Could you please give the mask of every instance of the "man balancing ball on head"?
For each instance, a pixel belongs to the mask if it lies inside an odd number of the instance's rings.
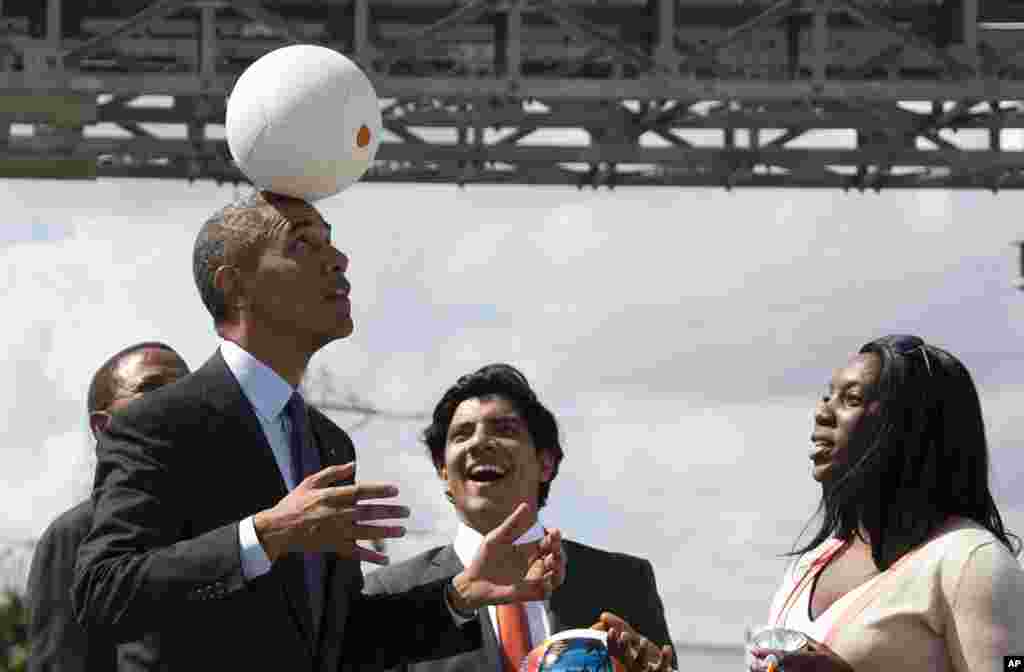
[[[331,228],[311,205],[296,199],[260,192],[213,215],[197,236],[193,264],[198,290],[214,321],[221,345],[205,365],[173,386],[154,391],[115,417],[99,441],[94,524],[78,556],[74,596],[78,617],[86,626],[108,630],[123,638],[158,631],[165,665],[171,670],[248,669],[333,670],[348,660],[383,665],[443,656],[481,645],[477,608],[506,601],[541,599],[561,582],[561,544],[555,529],[533,544],[513,544],[536,518],[529,505],[518,507],[484,542],[467,568],[397,596],[365,596],[359,561],[386,563],[386,558],[356,542],[401,536],[404,528],[366,522],[408,517],[407,508],[369,501],[396,497],[398,489],[387,483],[355,483],[355,451],[347,434],[317,410],[306,406],[297,390],[311,356],[324,345],[352,334],[347,257],[330,243]]]
[[[384,666],[445,656],[480,646],[479,607],[503,602],[542,599],[562,582],[561,542],[556,529],[533,543],[513,544],[532,524],[537,514],[527,504],[519,507],[484,541],[466,569],[401,594],[374,597],[364,593],[360,561],[385,563],[388,559],[358,542],[402,536],[404,528],[370,521],[406,518],[408,508],[374,501],[396,497],[398,488],[386,483],[357,483],[354,446],[345,432],[303,400],[297,389],[312,355],[327,344],[353,333],[347,256],[333,246],[331,227],[307,200],[262,191],[220,210],[203,225],[196,239],[192,263],[196,285],[222,342],[205,365],[173,386],[155,391],[114,418],[99,444],[94,524],[80,551],[73,596],[79,621],[123,638],[154,631],[160,633],[164,670],[276,670],[334,672],[345,662]],[[267,79],[268,96],[282,80]]]

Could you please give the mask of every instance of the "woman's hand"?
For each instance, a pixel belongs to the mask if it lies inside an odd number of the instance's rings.
[[[750,668],[753,672],[768,671],[765,659],[769,654],[774,655],[784,672],[854,672],[853,667],[826,645],[808,637],[808,644],[796,651],[788,653],[776,650],[760,648],[754,648],[749,651],[753,661]]]

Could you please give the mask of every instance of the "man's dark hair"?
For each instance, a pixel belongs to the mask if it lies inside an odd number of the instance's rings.
[[[951,516],[965,517],[985,527],[1016,555],[1020,552],[1020,538],[1007,532],[989,489],[989,456],[980,401],[973,381],[966,367],[950,353],[913,336],[886,336],[865,344],[858,352],[876,354],[882,362],[878,382],[866,400],[880,402],[879,414],[863,436],[854,436],[852,446],[865,448],[855,463],[824,490],[818,512],[823,514],[822,526],[810,543],[790,554],[796,556],[812,549],[833,535],[847,541],[863,527],[869,538],[876,567],[885,571],[894,561],[929,538]]]
[[[433,411],[432,422],[423,432],[423,439],[429,450],[435,469],[439,470],[444,465],[447,434],[453,416],[458,405],[467,399],[491,396],[499,396],[509,401],[524,419],[529,433],[538,453],[547,452],[554,459],[554,468],[551,481],[540,484],[538,506],[543,507],[547,500],[550,488],[564,455],[559,439],[557,422],[554,416],[537,398],[524,375],[513,366],[502,363],[488,364],[472,373],[460,377],[454,385],[447,390]]]
[[[222,323],[229,317],[225,296],[214,284],[215,273],[220,266],[240,263],[252,249],[254,243],[266,237],[268,230],[262,210],[270,204],[269,195],[258,190],[236,200],[218,211],[205,222],[197,235],[193,252],[193,275],[200,297],[214,321],[215,325]]]
[[[153,341],[147,341],[128,346],[113,355],[102,364],[92,377],[87,394],[87,411],[90,415],[98,411],[105,411],[115,399],[116,393],[116,387],[113,375],[117,367],[126,356],[145,349],[163,349],[180,358],[177,352],[165,343]]]

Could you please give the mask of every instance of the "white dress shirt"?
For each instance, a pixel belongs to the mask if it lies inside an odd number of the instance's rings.
[[[297,485],[293,480],[289,437],[291,429],[285,408],[295,390],[281,376],[233,342],[222,339],[220,349],[222,357],[239,384],[243,393],[253,408],[272,451],[289,492]],[[270,571],[271,563],[260,543],[256,534],[252,515],[242,520],[239,525],[239,536],[243,575],[248,581]]]
[[[547,600],[523,602],[529,625],[531,650],[545,640],[551,633],[550,623]],[[453,545],[456,554],[465,568],[469,566],[483,540],[483,536],[479,532],[460,521]],[[538,521],[514,543],[527,543],[541,539],[544,533],[542,525]],[[500,648],[501,642],[500,633],[497,626],[496,606],[487,606],[491,624]]]
[[[288,490],[293,490],[297,485],[292,476],[292,464],[289,438],[292,426],[284,408],[296,390],[274,371],[235,343],[221,339],[220,352],[226,364],[238,382],[243,393],[255,411]],[[238,528],[242,569],[244,578],[250,580],[270,571],[272,564],[260,543],[254,527],[253,515],[241,520]],[[445,605],[459,626],[477,618],[475,614],[467,619],[456,612],[446,598]]]

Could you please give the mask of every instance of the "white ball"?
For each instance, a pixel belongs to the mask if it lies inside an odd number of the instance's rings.
[[[382,123],[377,95],[369,79],[355,63],[332,49],[314,45],[291,45],[269,52],[251,64],[238,79],[227,101],[225,125],[228,145],[237,166],[257,188],[311,201],[337,194],[361,178],[368,168],[379,146]]]

